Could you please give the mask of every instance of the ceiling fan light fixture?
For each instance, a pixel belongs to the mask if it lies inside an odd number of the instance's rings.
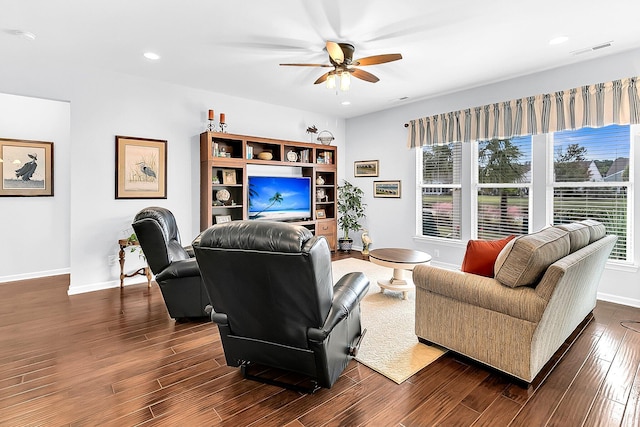
[[[340,90],[344,91],[348,91],[350,87],[351,81],[351,76],[349,72],[347,71],[343,71],[340,76]]]
[[[329,89],[334,89],[336,86],[336,78],[335,74],[330,74],[327,76],[326,83],[326,87]]]

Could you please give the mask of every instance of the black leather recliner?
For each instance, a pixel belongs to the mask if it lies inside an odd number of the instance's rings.
[[[191,247],[182,247],[177,225],[173,214],[167,209],[160,207],[148,207],[137,213],[132,225],[150,268],[153,273],[161,291],[170,316],[175,319],[196,318],[208,316],[204,309],[210,302],[202,282],[199,268]]]
[[[360,301],[368,291],[369,281],[363,273],[348,273],[333,286],[330,251],[325,237],[316,237],[305,227],[278,222],[258,221],[235,221],[212,226],[201,234],[193,245],[207,290],[212,300],[211,320],[219,327],[227,365],[242,367],[244,377],[299,390],[295,385],[249,374],[249,365],[254,364],[285,370],[311,377],[312,385],[302,390],[313,392],[318,386],[330,388],[338,378],[357,351],[362,335],[360,319]]]

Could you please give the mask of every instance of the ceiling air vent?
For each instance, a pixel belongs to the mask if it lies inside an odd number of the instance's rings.
[[[570,52],[573,56],[579,55],[590,52],[602,49],[607,48],[612,46],[613,41],[609,41],[607,42],[602,43],[590,47]]]

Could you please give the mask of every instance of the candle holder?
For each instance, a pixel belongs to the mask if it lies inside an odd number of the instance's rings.
[[[220,123],[221,132],[223,133],[227,133],[226,129],[227,125],[226,123]]]
[[[216,127],[215,123],[213,119],[209,119],[209,123],[208,128],[207,128],[209,132],[214,132],[216,131]]]

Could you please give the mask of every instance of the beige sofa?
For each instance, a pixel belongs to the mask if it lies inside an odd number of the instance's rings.
[[[595,220],[585,221],[547,228],[539,232],[518,237],[507,244],[495,262],[495,278],[491,278],[429,266],[417,266],[412,273],[416,288],[416,335],[424,342],[434,343],[476,360],[530,383],[564,342],[595,307],[597,288],[607,259],[616,241],[616,236],[606,235],[605,227]]]

